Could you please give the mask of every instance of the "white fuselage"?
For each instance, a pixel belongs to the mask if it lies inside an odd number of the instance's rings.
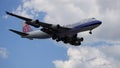
[[[36,31],[27,32],[28,35],[23,37],[31,39],[35,38],[38,39],[42,39],[51,38],[49,37],[51,36],[46,33],[40,30],[34,30]]]

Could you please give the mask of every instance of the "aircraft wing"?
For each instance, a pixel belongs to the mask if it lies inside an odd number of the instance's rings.
[[[19,18],[26,21],[31,21],[33,20],[22,16],[17,15],[6,11],[6,14]]]
[[[52,24],[45,23],[38,20],[34,20],[34,22],[32,19],[28,18],[15,14],[11,13],[6,11],[6,14],[16,17],[20,19],[25,20],[25,23],[37,28],[41,26],[43,27],[47,27],[48,28],[52,26]]]
[[[43,27],[48,27],[48,28],[52,26],[53,25],[48,23],[42,22],[38,20],[33,21],[32,19],[28,18],[15,14],[11,13],[6,11],[6,14],[19,18],[26,21],[27,22],[30,22],[29,25],[32,25],[30,24],[34,22],[34,24],[38,24]],[[27,23],[27,24],[28,24],[29,23]]]

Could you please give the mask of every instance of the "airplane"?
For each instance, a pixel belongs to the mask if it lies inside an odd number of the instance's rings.
[[[78,46],[82,44],[80,43],[85,39],[82,37],[78,37],[78,33],[80,32],[89,31],[89,34],[92,34],[92,30],[101,25],[102,23],[101,21],[94,18],[90,18],[82,20],[79,22],[74,24],[62,26],[58,24],[54,25],[56,24],[53,24],[42,22],[37,19],[35,20],[25,17],[12,13],[6,11],[6,14],[19,18],[25,21],[24,23],[25,23],[23,27],[23,32],[11,29],[9,30],[19,35],[23,38],[27,38],[31,40],[36,39],[45,39],[52,38],[52,39],[57,41],[57,42],[61,41],[65,43],[66,44],[68,43],[74,46]],[[30,27],[29,24],[30,25],[36,28],[43,27],[41,28],[39,29],[41,30],[37,30],[33,31]]]

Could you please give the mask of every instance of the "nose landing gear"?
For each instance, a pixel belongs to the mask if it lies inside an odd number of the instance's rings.
[[[92,31],[90,30],[89,34],[92,34]]]

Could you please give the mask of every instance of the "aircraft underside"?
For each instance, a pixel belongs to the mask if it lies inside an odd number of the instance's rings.
[[[48,29],[44,28],[40,30],[42,30],[42,31],[49,34],[52,38],[52,39],[58,41],[56,42],[63,41],[65,43],[70,43],[72,45],[76,45],[74,46],[80,45],[83,40],[82,36],[80,39],[79,37],[78,39],[77,34],[71,35],[65,35],[63,34],[61,38],[61,33],[57,31],[55,31]],[[67,30],[66,29],[66,31],[67,31]]]

